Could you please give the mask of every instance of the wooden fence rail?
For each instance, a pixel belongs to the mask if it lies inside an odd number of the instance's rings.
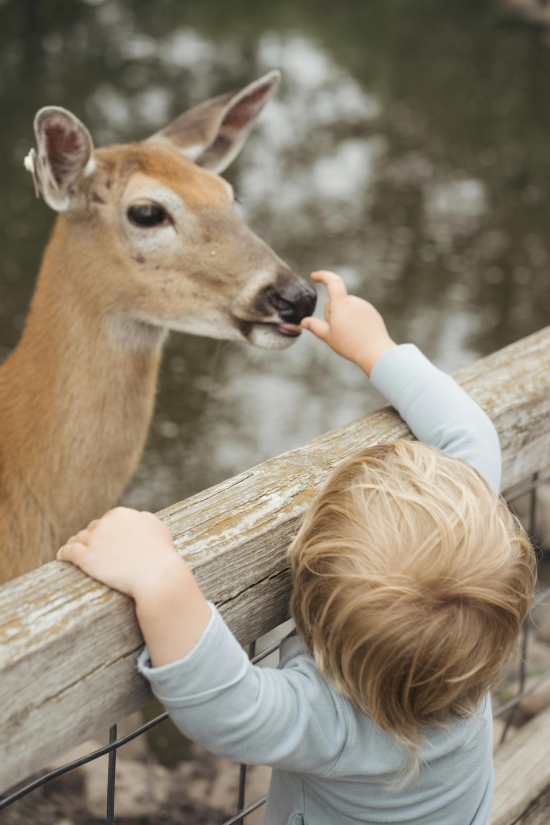
[[[130,600],[95,583],[69,565],[53,562],[0,588],[0,792],[14,785],[69,749],[137,709],[151,698],[146,682],[135,670],[135,659],[142,642]],[[241,644],[249,643],[287,618],[290,581],[285,552],[303,514],[330,471],[360,448],[411,435],[394,410],[386,406],[286,454],[269,461],[163,511],[160,516],[169,527],[179,551],[186,557],[207,597],[216,603]],[[508,487],[550,464],[550,327],[459,371],[455,377],[489,414],[499,431],[503,455],[503,487]]]

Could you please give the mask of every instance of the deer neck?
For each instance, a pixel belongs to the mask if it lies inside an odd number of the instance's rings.
[[[48,514],[55,540],[62,540],[75,529],[79,529],[118,499],[136,468],[145,441],[153,409],[164,331],[132,320],[128,315],[103,301],[96,283],[107,275],[113,287],[117,282],[119,262],[89,256],[78,227],[70,226],[60,217],[45,255],[22,340],[0,371],[0,434],[5,484],[12,478],[25,487],[42,512]]]

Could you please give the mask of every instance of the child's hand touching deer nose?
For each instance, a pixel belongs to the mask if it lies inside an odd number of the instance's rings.
[[[355,296],[348,295],[346,287],[341,277],[329,271],[318,271],[311,274],[312,280],[325,285],[329,298],[324,308],[325,320],[309,317],[303,319],[301,325],[326,343],[338,354],[358,364],[368,377],[377,360],[386,352],[396,346],[388,333],[384,322],[378,311],[368,302]]]

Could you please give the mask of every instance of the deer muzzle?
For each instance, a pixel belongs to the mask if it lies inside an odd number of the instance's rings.
[[[233,318],[242,336],[250,343],[261,348],[270,349],[285,349],[301,334],[300,324],[303,318],[312,314],[315,308],[317,295],[315,289],[300,278],[287,267],[281,267],[269,284],[260,289],[250,303],[241,300],[241,307],[245,307],[249,310],[242,313],[233,311]]]

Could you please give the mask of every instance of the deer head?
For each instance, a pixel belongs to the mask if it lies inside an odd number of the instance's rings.
[[[300,333],[299,322],[315,308],[316,292],[293,272],[282,260],[241,221],[234,209],[232,188],[220,175],[241,149],[257,116],[278,85],[279,72],[271,72],[240,91],[219,96],[193,108],[145,141],[95,149],[89,131],[73,113],[58,107],[45,107],[37,113],[34,125],[38,151],[30,161],[38,189],[49,206],[63,216],[74,249],[82,256],[86,299],[90,312],[98,311],[108,317],[114,342],[124,347],[141,348],[156,338],[154,332],[170,329],[223,339],[240,340],[268,349],[287,348]],[[73,283],[81,276],[71,273]]]

